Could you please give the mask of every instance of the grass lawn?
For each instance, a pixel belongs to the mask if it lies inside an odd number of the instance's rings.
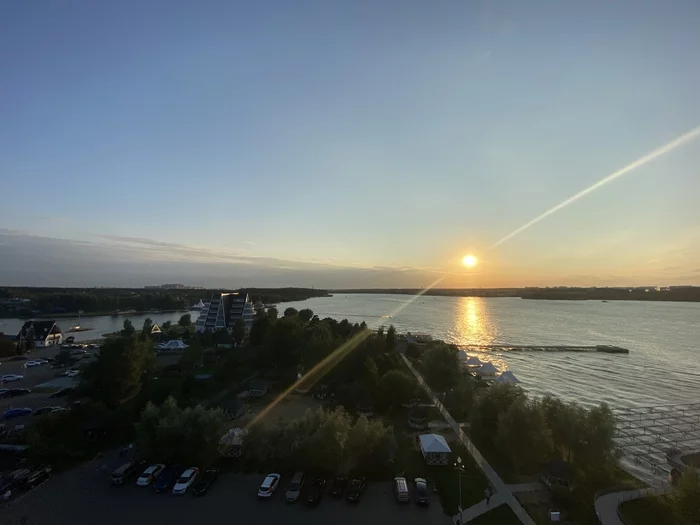
[[[508,505],[502,504],[494,509],[468,522],[471,525],[519,525],[521,522]]]
[[[625,502],[619,507],[619,511],[628,525],[675,525],[678,523],[674,518],[668,497],[646,497]]]

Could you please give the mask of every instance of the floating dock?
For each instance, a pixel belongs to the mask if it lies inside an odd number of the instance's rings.
[[[460,345],[460,348],[466,350],[489,351],[500,351],[504,352],[513,351],[531,351],[554,352],[586,352],[618,354],[629,354],[629,350],[621,347],[609,345],[596,345],[592,346],[578,345],[517,345],[495,344],[470,344],[468,345]]]

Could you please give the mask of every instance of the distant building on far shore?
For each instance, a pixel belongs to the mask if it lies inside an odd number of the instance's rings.
[[[156,285],[144,286],[144,289],[163,289],[184,290],[193,290],[204,289],[204,287],[191,286],[180,284],[164,284],[162,285]]]
[[[212,295],[210,303],[202,310],[200,315],[196,322],[195,327],[196,332],[200,333],[207,332],[215,332],[224,328],[231,335],[237,319],[242,319],[246,328],[246,334],[250,331],[255,315],[254,307],[247,293],[240,292],[234,293],[223,293],[217,292]]]

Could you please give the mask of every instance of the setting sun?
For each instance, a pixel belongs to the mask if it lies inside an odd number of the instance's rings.
[[[469,254],[471,255],[465,255],[462,259],[462,264],[466,267],[474,267],[477,263],[477,258],[473,255]]]

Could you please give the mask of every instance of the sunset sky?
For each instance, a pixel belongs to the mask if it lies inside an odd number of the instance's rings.
[[[695,138],[575,201],[493,248],[500,239],[580,191],[700,125],[700,1],[540,1],[270,1],[252,2],[169,0],[106,2],[1,2],[0,8],[0,285],[140,285],[172,282],[208,286],[418,287],[440,280],[440,286],[700,284],[700,138]],[[460,264],[464,254],[475,254],[479,263],[469,270]]]

